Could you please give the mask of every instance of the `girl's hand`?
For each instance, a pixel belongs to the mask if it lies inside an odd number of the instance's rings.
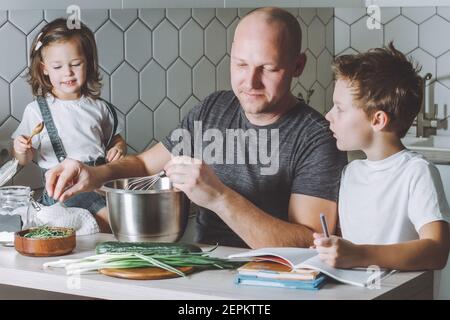
[[[351,242],[342,238],[335,236],[331,236],[327,239],[323,234],[313,233],[315,249],[318,251],[320,259],[329,265],[336,268],[348,268],[359,267],[363,266],[361,262],[362,256],[360,252],[359,247]]]
[[[13,144],[14,152],[17,154],[23,155],[30,151],[32,147],[31,142],[32,141],[28,142],[28,137],[22,135],[17,137],[16,137]]]
[[[125,153],[121,148],[115,146],[108,150],[106,160],[107,158],[107,162],[110,162],[118,160],[124,157]]]

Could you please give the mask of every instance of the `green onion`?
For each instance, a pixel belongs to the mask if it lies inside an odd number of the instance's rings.
[[[184,277],[185,274],[175,268],[190,266],[205,269],[232,269],[242,264],[242,262],[230,261],[230,260],[209,256],[212,250],[207,251],[209,252],[180,254],[168,255],[148,255],[137,253],[105,253],[87,257],[80,259],[64,259],[52,262],[44,263],[43,267],[65,268],[68,275],[96,272],[100,269],[109,268],[121,268],[125,269],[130,268],[158,267],[177,274]]]

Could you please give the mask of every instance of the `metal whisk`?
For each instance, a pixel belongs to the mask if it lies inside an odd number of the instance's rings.
[[[164,170],[157,174],[149,176],[131,179],[127,186],[124,188],[127,190],[145,191],[149,190],[158,182],[160,178],[164,177],[166,174]]]

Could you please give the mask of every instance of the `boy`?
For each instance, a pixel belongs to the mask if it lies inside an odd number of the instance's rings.
[[[343,238],[332,236],[328,238],[321,234],[314,234],[314,243],[322,260],[332,266],[340,268],[366,267],[373,265],[388,269],[411,270],[442,269],[446,264],[449,251],[449,208],[443,189],[441,178],[436,167],[419,154],[405,148],[401,141],[418,113],[422,102],[423,81],[410,61],[390,43],[388,47],[373,49],[365,53],[338,57],[333,66],[336,82],[333,98],[334,106],[326,116],[337,142],[338,150],[362,150],[367,156],[367,160],[356,160],[347,165],[342,172],[339,199],[339,218]]]

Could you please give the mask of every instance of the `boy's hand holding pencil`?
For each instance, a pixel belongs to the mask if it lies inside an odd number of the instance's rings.
[[[329,265],[336,268],[350,268],[362,266],[361,260],[363,256],[362,253],[362,247],[354,244],[349,241],[337,236],[331,235],[329,233],[326,221],[324,215],[320,215],[323,230],[323,234],[317,233],[313,233],[314,241],[314,246],[322,260]]]

